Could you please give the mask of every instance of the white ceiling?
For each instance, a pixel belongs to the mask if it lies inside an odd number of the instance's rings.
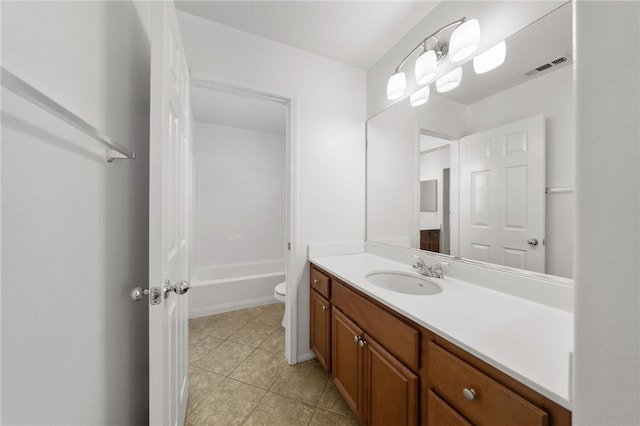
[[[286,108],[284,104],[271,100],[254,96],[240,94],[227,91],[209,88],[204,88],[192,85],[190,95],[192,109],[195,121],[199,122],[272,133],[286,134]]]
[[[176,9],[228,26],[366,70],[370,68],[412,28],[437,5],[440,1],[348,1],[201,1],[177,0]]]

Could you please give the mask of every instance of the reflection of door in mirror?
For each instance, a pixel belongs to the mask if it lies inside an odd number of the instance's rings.
[[[463,137],[460,141],[460,188],[459,192],[460,212],[460,236],[459,251],[461,257],[539,272],[545,271],[545,152],[544,118],[540,115]],[[533,244],[534,239],[540,243]]]
[[[419,213],[420,249],[448,254],[450,245],[449,218],[449,172],[451,165],[451,158],[450,141],[421,132],[420,137],[420,162],[419,166],[421,190],[421,207]],[[435,196],[435,200],[430,199],[426,203],[425,196],[430,198]]]

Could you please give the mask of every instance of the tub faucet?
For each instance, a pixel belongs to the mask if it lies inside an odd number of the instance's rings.
[[[416,270],[420,274],[429,277],[444,278],[444,274],[440,263],[438,263],[434,266],[428,266],[421,257],[414,255],[412,256],[417,259],[416,263],[412,265],[412,268]]]

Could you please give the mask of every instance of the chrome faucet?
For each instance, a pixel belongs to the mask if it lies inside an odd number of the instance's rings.
[[[429,277],[444,278],[444,274],[440,263],[438,263],[434,266],[428,266],[421,257],[415,255],[412,256],[417,259],[416,263],[412,265],[412,268],[416,270],[420,274]]]

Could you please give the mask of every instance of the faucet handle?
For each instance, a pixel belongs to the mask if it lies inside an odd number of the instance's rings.
[[[444,278],[444,275],[441,263],[439,262],[433,267],[433,271],[436,277],[439,278]]]
[[[414,254],[411,256],[417,260],[415,264],[412,265],[413,270],[414,269],[418,269],[426,266],[424,259]]]

